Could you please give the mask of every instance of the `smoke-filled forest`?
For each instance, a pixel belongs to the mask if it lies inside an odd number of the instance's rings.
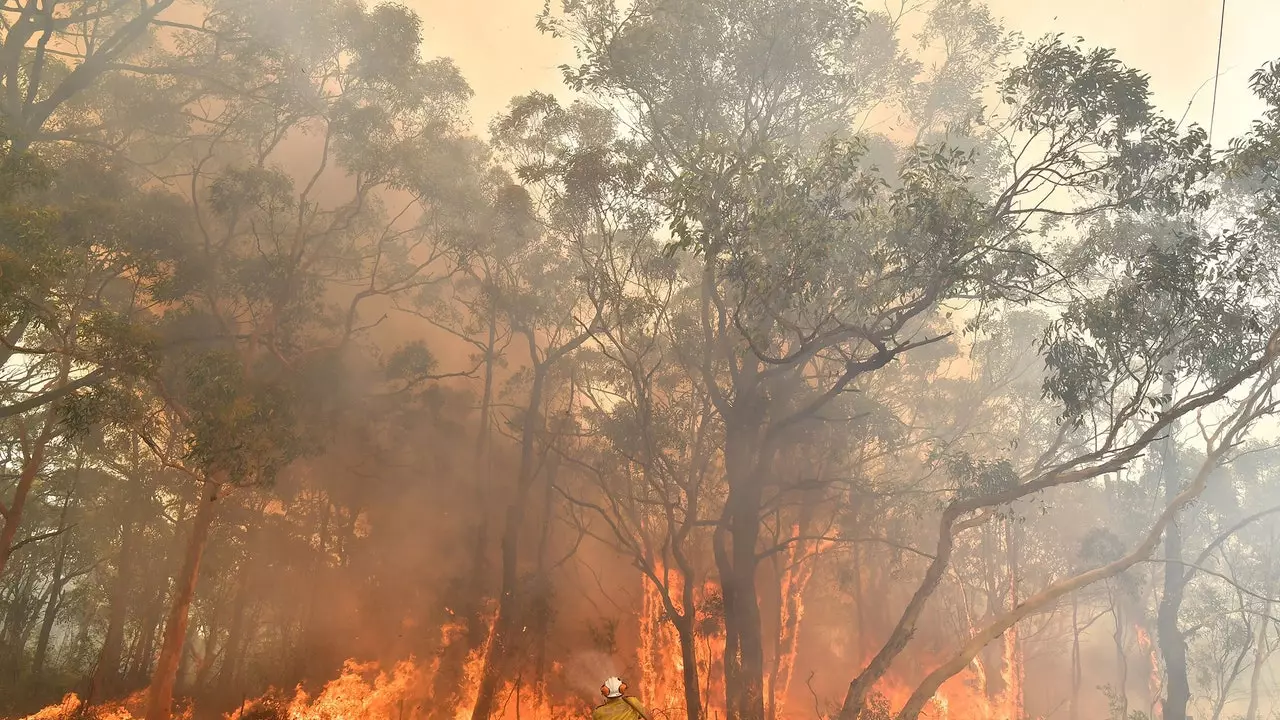
[[[589,717],[606,676],[619,675],[656,720],[1270,720],[1280,713],[1280,62],[1248,69],[1259,113],[1237,137],[1220,137],[1155,103],[1148,72],[1085,36],[1022,36],[978,0],[549,0],[520,20],[573,49],[560,90],[515,96],[497,117],[472,117],[467,77],[424,42],[424,19],[404,4],[337,0],[2,0],[0,33],[0,715],[35,720],[544,720]]]

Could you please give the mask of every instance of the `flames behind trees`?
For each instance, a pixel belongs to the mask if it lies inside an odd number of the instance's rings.
[[[549,4],[539,27],[576,44],[581,63],[564,71],[574,103],[536,92],[513,100],[485,143],[467,134],[461,110],[471,91],[451,63],[421,56],[419,18],[402,6],[334,0],[104,3],[86,0],[4,5],[0,265],[5,493],[0,536],[0,678],[19,711],[64,697],[28,718],[393,718],[539,720],[588,714],[604,676],[622,674],[661,719],[1024,720],[1068,703],[1075,719],[1090,711],[1083,686],[1112,684],[1122,707],[1160,707],[1164,650],[1184,641],[1178,623],[1151,637],[1152,553],[1169,531],[1211,561],[1274,589],[1269,550],[1248,532],[1277,506],[1274,467],[1233,468],[1272,411],[1280,346],[1275,209],[1280,71],[1268,66],[1253,81],[1271,110],[1224,156],[1152,108],[1146,78],[1103,51],[1051,37],[1018,48],[981,5],[949,0],[901,17],[845,0],[638,0],[623,14],[612,0]],[[1268,659],[1264,594],[1241,591],[1223,635],[1247,638],[1219,697]],[[1252,672],[1250,713],[1259,713],[1259,672]],[[850,133],[884,118],[896,131]]]

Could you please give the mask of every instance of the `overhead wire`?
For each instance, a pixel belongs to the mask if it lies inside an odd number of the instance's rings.
[[[1216,62],[1215,67],[1211,105],[1211,114],[1208,132],[1208,140],[1211,146],[1216,116],[1216,106],[1218,95],[1219,78],[1221,73],[1221,62],[1227,0],[1222,0]]]

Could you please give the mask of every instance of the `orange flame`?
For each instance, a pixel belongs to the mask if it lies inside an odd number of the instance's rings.
[[[75,720],[82,717],[92,720],[134,720],[143,717],[146,700],[146,690],[134,693],[122,700],[99,704],[87,709],[81,715],[83,702],[76,693],[68,693],[59,704],[51,705],[20,720]],[[190,720],[192,716],[192,709],[188,707],[174,715],[175,720]]]
[[[347,660],[340,673],[313,696],[300,686],[289,696],[270,692],[224,717],[228,720],[270,716],[286,720],[421,720],[432,703],[432,682],[441,662],[438,658],[429,663],[399,662],[388,673],[375,664]],[[657,587],[645,579],[638,625],[639,697],[661,717],[677,718],[684,714],[683,658],[679,638]],[[683,579],[670,568],[661,570],[673,594],[670,602],[678,611],[694,613],[696,670],[704,718],[724,717],[723,655],[725,642],[723,631],[700,614],[719,588],[709,581],[695,587],[692,599],[682,598]],[[812,575],[812,563],[804,561],[804,550],[796,547],[783,580],[784,603],[773,709],[775,718],[784,718],[788,697],[798,649],[798,627],[804,613],[804,590]],[[985,692],[986,671],[977,660],[966,671],[944,684],[920,717],[932,720],[1022,720],[1012,715],[1007,703],[990,701]],[[499,690],[493,720],[546,720],[587,715],[592,697],[552,697],[540,687],[533,692],[510,679]],[[488,613],[489,635],[469,653],[462,668],[454,719],[468,720],[474,705],[496,613]],[[89,716],[93,720],[134,720],[142,715],[145,691],[121,702],[97,706]],[[890,675],[875,686],[893,712],[900,709],[910,696],[914,687],[904,678]],[[76,695],[69,695],[60,702],[22,720],[74,720],[82,703]],[[456,640],[462,629],[455,624],[441,627],[442,641]],[[550,674],[561,677],[565,668],[553,662]],[[808,714],[797,701],[795,715]],[[189,708],[178,719],[191,720]]]
[[[1135,624],[1136,637],[1139,647],[1148,658],[1150,666],[1149,676],[1148,678],[1150,697],[1155,699],[1155,707],[1156,717],[1162,717],[1162,709],[1158,704],[1163,692],[1159,661],[1156,649],[1149,634],[1141,624]]]

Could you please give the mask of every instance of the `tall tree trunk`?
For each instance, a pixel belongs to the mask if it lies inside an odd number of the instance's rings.
[[[537,422],[541,417],[542,397],[546,374],[546,365],[536,367],[527,408],[523,416],[521,454],[515,491],[505,513],[501,546],[502,575],[498,612],[484,661],[480,682],[471,720],[488,720],[492,713],[502,674],[506,669],[521,601],[519,569],[519,547],[529,493],[535,474],[535,447]]]
[[[3,521],[3,527],[0,527],[0,577],[2,577],[7,566],[30,492],[43,465],[46,446],[52,436],[52,421],[45,421],[46,428],[30,443],[30,452],[25,454],[13,495],[7,506],[0,504],[0,517]]]
[[[241,571],[235,595],[232,603],[230,624],[217,679],[218,684],[225,693],[234,689],[238,678],[244,646],[246,642],[247,616],[247,607],[251,580],[252,544],[250,551],[243,560],[244,566]]]
[[[535,446],[540,427],[544,389],[548,371],[560,360],[581,346],[591,337],[590,332],[581,333],[557,348],[546,353],[542,361],[538,362],[537,338],[533,330],[521,330],[528,343],[530,357],[534,365],[533,380],[527,407],[523,414],[521,432],[521,450],[516,486],[505,514],[501,544],[501,591],[497,616],[484,661],[480,683],[471,720],[488,720],[492,712],[502,673],[506,667],[515,633],[517,617],[521,609],[519,566],[519,547],[530,491],[537,474],[535,464]]]
[[[127,508],[126,516],[121,525],[121,540],[115,575],[112,582],[105,639],[91,681],[87,702],[92,702],[94,698],[111,696],[119,689],[125,624],[128,612],[129,590],[133,575],[135,532],[135,522]]]
[[[1245,720],[1259,720],[1259,705],[1263,675],[1267,658],[1267,635],[1270,624],[1270,617],[1273,606],[1273,602],[1269,599],[1265,604],[1263,612],[1258,621],[1259,625],[1254,652],[1254,661],[1251,674],[1249,693],[1249,703],[1245,716]]]
[[[1263,593],[1268,597],[1261,614],[1257,620],[1259,624],[1254,651],[1254,660],[1251,674],[1249,692],[1249,702],[1244,720],[1259,720],[1259,706],[1263,673],[1269,655],[1267,639],[1268,629],[1270,625],[1274,603],[1270,598],[1274,596],[1272,590],[1274,586],[1270,579],[1273,577],[1277,540],[1274,530],[1270,537],[1266,559],[1267,592]]]
[[[776,582],[777,592],[772,596],[777,611],[774,620],[778,631],[774,634],[771,660],[768,664],[768,672],[765,682],[765,712],[766,720],[777,720],[778,715],[777,700],[778,696],[777,685],[780,676],[783,653],[783,628],[786,622],[786,615],[788,571],[779,555],[773,555],[770,563],[773,574],[770,590]]]
[[[1078,594],[1072,593],[1072,639],[1071,662],[1071,686],[1069,698],[1069,720],[1079,720],[1080,691],[1082,686],[1082,672],[1079,617],[1078,613],[1079,609]]]
[[[1005,665],[1004,692],[1005,707],[1009,720],[1022,720],[1024,715],[1023,702],[1023,675],[1022,652],[1018,628],[1016,624],[1005,633],[1005,644],[1004,661]],[[1018,558],[1015,522],[1011,518],[1005,520],[1005,540],[1008,577],[1008,597],[1010,609],[1016,608],[1019,601],[1018,576]]]
[[[169,566],[167,574],[156,579],[150,601],[142,615],[141,622],[142,629],[140,640],[136,645],[128,676],[130,685],[141,685],[148,682],[154,672],[155,662],[155,645],[164,621],[166,603],[169,599],[168,586],[171,580],[176,584],[180,581],[182,567],[176,564],[173,558],[166,558],[165,565]],[[185,531],[187,506],[180,504],[173,528],[172,548],[189,546],[192,538]]]
[[[673,619],[680,645],[682,664],[682,679],[684,694],[686,720],[699,720],[702,716],[702,704],[695,632],[694,628],[695,616],[691,595],[686,595],[685,612]]]
[[[167,594],[165,588],[158,588],[153,594],[140,619],[140,632],[138,641],[134,646],[127,676],[130,685],[135,686],[146,684],[153,671],[156,639],[160,632],[164,616],[164,610]]]
[[[148,694],[145,720],[170,720],[175,685],[177,680],[189,619],[189,610],[194,597],[201,561],[216,512],[216,506],[220,485],[213,481],[205,481],[193,523],[181,571],[176,582],[164,633],[159,659],[156,664]]]
[[[461,583],[461,596],[456,604],[458,612],[455,616],[462,621],[462,630],[446,640],[440,654],[439,669],[433,679],[432,720],[447,720],[453,718],[459,699],[464,667],[467,656],[483,647],[491,630],[485,606],[490,570],[490,508],[488,487],[492,480],[492,467],[490,451],[493,394],[496,367],[497,313],[491,306],[487,311],[487,341],[485,345],[484,372],[472,466],[474,507],[477,514],[470,547],[471,562],[465,578]]]
[[[66,582],[65,573],[65,564],[68,547],[66,519],[75,488],[74,484],[65,498],[60,511],[58,530],[60,534],[57,554],[53,568],[46,606],[32,663],[31,674],[38,678],[43,671],[53,627],[56,621],[63,590]]]
[[[537,552],[536,585],[539,596],[539,607],[543,612],[534,623],[536,627],[534,638],[533,661],[533,678],[535,698],[540,702],[546,698],[546,669],[548,661],[548,642],[552,629],[549,624],[550,616],[546,611],[551,597],[552,588],[548,565],[554,507],[555,491],[559,465],[558,456],[552,455],[547,460],[545,490],[542,506],[542,521]]]
[[[245,542],[246,550],[241,560],[236,589],[232,602],[227,639],[223,647],[223,656],[215,683],[226,696],[232,695],[239,677],[243,655],[248,638],[250,624],[248,614],[248,606],[257,567],[255,562],[259,531],[263,524],[265,504],[254,503],[245,507],[249,512]],[[353,524],[356,513],[353,509],[350,516]]]
[[[1163,704],[1163,720],[1187,720],[1187,707],[1190,697],[1186,641],[1178,625],[1186,580],[1182,543],[1178,518],[1174,517],[1166,527],[1164,534],[1164,577],[1162,598],[1157,613],[1157,637],[1166,675],[1166,694]],[[1163,497],[1167,507],[1181,491],[1176,466],[1176,453],[1171,428],[1170,436],[1161,442],[1160,455],[1160,468],[1164,490]],[[1171,392],[1171,386],[1166,381],[1166,390]]]
[[[328,494],[321,493],[321,509],[318,528],[319,551],[312,557],[310,577],[310,589],[304,615],[301,639],[297,646],[293,665],[296,675],[307,679],[317,667],[322,656],[320,640],[323,636],[322,630],[317,627],[317,603],[321,596],[321,584],[329,565],[327,556],[330,548],[330,525],[333,506]]]
[[[1112,611],[1114,622],[1114,632],[1113,636],[1117,665],[1117,686],[1115,690],[1120,717],[1128,718],[1128,665],[1125,647],[1125,625],[1120,600],[1112,595]],[[1113,589],[1113,593],[1120,591]]]
[[[729,546],[728,551],[719,554],[720,568],[725,613],[726,641],[725,655],[726,711],[728,720],[764,720],[764,669],[762,628],[756,581],[761,504],[763,499],[761,471],[769,464],[765,450],[756,451],[758,432],[751,432],[752,424],[726,429],[725,448],[726,472],[730,485],[726,506]]]

